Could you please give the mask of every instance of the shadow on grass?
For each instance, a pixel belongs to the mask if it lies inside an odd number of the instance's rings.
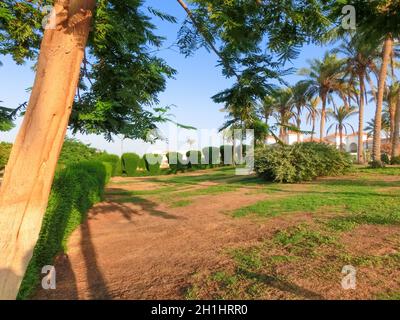
[[[301,287],[295,284],[285,280],[278,278],[278,277],[256,272],[245,270],[240,270],[240,273],[247,278],[255,280],[263,283],[268,286],[275,288],[281,291],[291,293],[302,297],[306,299],[310,299],[315,300],[320,299],[324,299],[323,296],[310,290]]]

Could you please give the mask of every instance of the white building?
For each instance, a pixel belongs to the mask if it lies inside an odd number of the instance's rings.
[[[343,133],[343,144],[345,152],[353,153],[357,153],[358,147],[358,132],[347,135]],[[284,142],[291,145],[297,142],[310,142],[311,138],[309,137],[305,138],[303,134],[298,135],[296,132],[289,131],[286,137]],[[335,145],[338,149],[340,146],[340,138],[339,134],[332,134],[325,137],[324,138],[327,143]],[[363,136],[364,149],[368,149],[370,146],[370,139],[368,139],[368,135],[364,131]],[[266,144],[270,145],[276,143],[276,139],[272,136],[268,136],[266,140]],[[318,142],[320,137],[315,136],[314,141]]]
[[[349,134],[347,135],[343,134],[343,146],[345,151],[351,153],[356,154],[358,150],[358,132],[354,132],[356,133]],[[340,148],[340,138],[339,134],[332,134],[325,137],[325,141],[336,146],[338,148]],[[367,133],[363,132],[363,137],[364,149],[368,149],[368,141],[369,141]]]

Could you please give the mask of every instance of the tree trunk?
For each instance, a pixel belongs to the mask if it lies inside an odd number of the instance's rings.
[[[327,99],[325,95],[321,97],[322,101],[321,119],[320,126],[320,142],[323,142],[324,140],[325,121],[326,117],[326,99]]]
[[[399,89],[397,100],[395,116],[395,120],[393,137],[392,152],[392,158],[395,157],[399,157],[400,155],[400,91]]]
[[[374,130],[373,143],[372,158],[373,160],[379,162],[381,161],[381,141],[382,119],[382,111],[385,85],[386,85],[387,72],[393,45],[393,40],[391,35],[388,35],[385,40],[382,55],[382,64],[379,77],[378,86],[377,100],[377,104],[374,123]]]
[[[315,130],[316,118],[315,113],[312,117],[312,127],[311,140],[313,143],[314,139],[314,134]]]
[[[298,143],[302,142],[300,141],[301,135],[300,131],[301,129],[301,107],[298,107],[297,114],[297,120],[296,118],[298,132],[297,133],[297,143]]]
[[[364,117],[365,95],[365,88],[364,75],[360,73],[359,77],[360,85],[360,92],[359,111],[359,115],[358,136],[358,154],[357,159],[359,164],[364,164],[365,160],[364,159],[364,145],[363,147],[364,140],[363,142],[364,134]]]
[[[393,141],[395,122],[395,116],[396,108],[397,96],[394,102],[392,96],[391,98],[391,93],[389,93],[388,104],[389,111],[389,115],[390,119],[389,118],[390,126],[390,134],[389,132],[390,138],[390,142],[391,146],[393,145]]]
[[[342,125],[339,125],[339,130],[340,144],[340,148],[339,146],[340,151],[344,151],[343,148],[343,129]]]
[[[40,52],[35,80],[25,116],[12,150],[5,173],[0,194],[0,299],[15,299],[38,237],[43,217],[45,212],[59,154],[63,143],[76,90],[85,47],[90,27],[91,13],[95,5],[95,0],[71,0],[69,7],[64,7],[58,3],[55,6],[57,15],[68,12],[68,18],[58,28],[45,30]],[[79,21],[75,26],[72,21]]]

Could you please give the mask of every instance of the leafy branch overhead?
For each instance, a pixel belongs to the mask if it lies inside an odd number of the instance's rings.
[[[75,132],[103,134],[109,141],[115,133],[131,138],[145,138],[148,131],[154,129],[157,123],[164,119],[162,113],[154,111],[154,107],[158,100],[158,94],[165,89],[167,79],[173,77],[176,72],[164,60],[153,55],[152,49],[161,47],[164,39],[154,33],[155,27],[151,20],[151,15],[172,23],[176,22],[176,18],[151,7],[146,7],[142,0],[97,0],[92,30],[86,50],[86,56],[82,69],[80,83],[70,122],[70,128]],[[44,17],[42,11],[46,5],[52,5],[54,1],[18,1],[4,0],[0,5],[0,55],[10,54],[17,63],[21,64],[27,60],[36,60],[43,31],[41,24]]]

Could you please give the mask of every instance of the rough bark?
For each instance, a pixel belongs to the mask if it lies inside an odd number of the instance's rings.
[[[324,140],[325,120],[326,122],[326,101],[327,99],[325,95],[321,97],[322,101],[321,119],[320,126],[320,142],[323,142]]]
[[[399,89],[397,100],[394,129],[393,137],[392,154],[392,158],[395,157],[399,157],[400,155],[400,91]]]
[[[57,27],[53,29],[46,29],[42,40],[36,75],[25,117],[14,144],[6,170],[0,192],[0,299],[15,299],[38,237],[46,208],[58,158],[64,139],[76,90],[85,47],[90,27],[91,13],[95,5],[95,0],[58,1],[55,6],[57,14]]]
[[[313,143],[314,139],[314,134],[315,130],[316,118],[315,113],[312,117],[312,127],[311,140]]]
[[[339,127],[339,131],[340,145],[339,149],[340,151],[344,151],[343,146],[343,128],[340,124]]]
[[[372,153],[372,160],[379,162],[381,161],[381,141],[382,119],[382,109],[383,105],[384,93],[386,83],[388,67],[392,50],[393,44],[393,39],[391,35],[388,35],[385,40],[382,55],[382,64],[379,76],[377,98],[377,103],[374,124],[373,148]]]
[[[364,118],[365,96],[365,86],[364,75],[360,73],[359,77],[360,85],[360,95],[359,110],[359,114],[358,135],[358,153],[357,160],[359,164],[364,164],[365,160],[364,159],[364,145],[363,147],[364,141],[363,142],[364,134]]]

